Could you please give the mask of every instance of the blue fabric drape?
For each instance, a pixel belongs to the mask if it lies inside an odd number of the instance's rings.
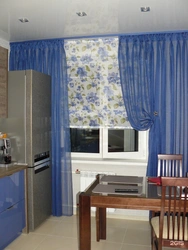
[[[15,43],[10,43],[10,64],[9,66],[10,70],[23,70],[30,69],[35,70],[51,75],[52,95],[51,103],[52,101],[52,212],[54,216],[69,215],[73,214],[72,180],[72,175],[70,155],[70,138],[69,123],[68,102],[67,79],[67,73],[66,58],[64,50],[64,41],[61,39],[57,39],[53,40],[33,41]]]
[[[157,154],[161,153],[172,154],[183,154],[183,167],[184,175],[187,170],[188,162],[187,154],[188,138],[188,108],[187,110],[188,101],[188,33],[171,33],[167,34],[159,34],[127,36],[121,36],[119,42],[119,57],[120,73],[123,95],[128,117],[131,124],[136,130],[145,130],[149,129],[149,155],[148,160],[147,175],[153,176],[157,176]]]

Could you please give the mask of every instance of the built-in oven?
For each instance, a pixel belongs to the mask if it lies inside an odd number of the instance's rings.
[[[28,193],[29,199],[28,198],[29,203],[29,227],[30,231],[33,231],[52,214],[52,171],[51,164],[50,153],[51,152],[47,151],[42,153],[34,155],[34,163],[33,167],[29,167],[28,169],[29,189],[29,195]]]
[[[49,168],[50,168],[50,154],[48,150],[47,152],[45,152],[38,154],[34,156],[34,173],[36,174],[45,170]]]

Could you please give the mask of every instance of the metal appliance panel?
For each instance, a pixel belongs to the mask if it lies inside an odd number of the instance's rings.
[[[49,154],[47,155],[46,153],[50,152],[45,152],[45,155],[41,160],[37,161],[36,160],[33,168],[28,168],[28,177],[29,182],[28,185],[34,187],[29,189],[29,198],[30,196],[29,203],[29,225],[30,231],[32,231],[37,227],[47,218],[48,218],[51,213],[51,206],[52,202],[51,193],[52,180],[51,175],[51,165],[50,158]]]
[[[52,194],[51,185],[51,163],[49,160],[49,168],[45,169],[45,171],[41,171],[36,174],[34,169],[35,155],[40,154],[47,151],[51,152],[51,81],[50,76],[31,70],[23,70],[19,71],[9,71],[8,86],[8,118],[5,122],[0,120],[0,128],[3,132],[7,132],[10,139],[12,147],[11,150],[12,160],[15,160],[21,163],[27,163],[29,167],[28,172],[29,219],[30,223],[29,227],[31,231],[47,218],[51,215],[51,198]]]
[[[30,166],[34,166],[34,155],[47,151],[49,151],[50,147],[51,137],[50,130],[51,132],[51,90],[50,77],[41,73],[34,71],[26,71],[26,130],[26,139],[28,143],[26,145],[26,151],[28,152],[26,160]]]
[[[5,131],[7,132],[11,142],[11,157],[12,161],[16,161],[21,163],[25,163],[26,158],[25,155],[25,141],[24,132],[25,128],[24,123],[24,119],[20,117],[21,118],[1,118],[0,121],[0,131]]]
[[[25,107],[26,109],[25,102],[25,71],[10,71],[8,74],[8,118],[6,122],[7,128],[6,127],[4,128],[8,135],[11,140],[11,153],[12,159],[13,161],[17,161],[21,163],[25,163],[26,161],[26,141],[25,136],[26,132],[25,119]]]
[[[30,70],[22,71],[9,71],[8,98],[9,102],[8,109],[8,117],[22,119],[23,125],[17,127],[16,131],[19,136],[22,140],[20,141],[21,145],[21,155],[17,155],[13,153],[12,157],[16,159],[20,162],[27,162],[29,166],[34,166],[34,155],[40,153],[48,151],[51,146],[50,144],[51,140],[51,89],[50,76],[41,73],[36,71]]]

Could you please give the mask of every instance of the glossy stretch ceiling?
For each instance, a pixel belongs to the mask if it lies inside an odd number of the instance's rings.
[[[103,35],[146,33],[176,31],[186,31],[188,28],[188,0],[101,0],[18,0],[0,0],[0,38],[10,42],[15,41],[20,41],[44,39],[59,38],[104,36]],[[150,6],[150,12],[141,12],[140,8]],[[80,18],[76,13],[80,11],[83,11],[88,15]],[[20,23],[19,18],[26,18],[30,21],[26,23]]]

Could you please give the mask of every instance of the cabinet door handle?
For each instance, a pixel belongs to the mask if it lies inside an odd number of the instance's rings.
[[[13,208],[15,206],[13,205],[7,208],[7,210],[9,210]]]

